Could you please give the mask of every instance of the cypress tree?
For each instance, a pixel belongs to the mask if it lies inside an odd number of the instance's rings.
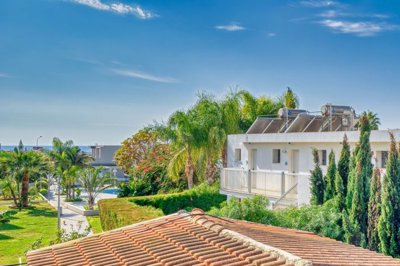
[[[332,149],[329,155],[329,160],[327,172],[324,183],[324,200],[325,202],[330,199],[332,199],[335,195],[335,179],[337,168],[336,170],[335,155]]]
[[[368,211],[369,192],[370,186],[369,184],[372,174],[371,152],[369,139],[370,135],[370,130],[368,118],[364,116],[360,118],[361,129],[360,132],[360,145],[356,160],[356,170],[353,182],[353,192],[352,203],[350,211],[350,222],[352,223],[354,230],[354,244],[363,246],[364,248],[367,244]]]
[[[352,202],[354,190],[354,181],[356,173],[356,168],[357,156],[359,149],[359,144],[357,144],[354,151],[353,152],[351,158],[350,157],[349,172],[347,185],[346,194],[346,208],[348,212],[349,213],[351,209]]]
[[[314,148],[312,152],[313,153],[314,163],[315,164],[314,168],[311,172],[311,195],[312,193],[311,199],[311,203],[314,205],[321,205],[323,204],[324,196],[324,186],[323,175],[322,170],[319,164],[319,160],[318,151]]]
[[[345,134],[343,139],[342,148],[340,156],[338,163],[338,171],[341,177],[343,182],[344,191],[343,193],[345,197],[347,193],[347,188],[350,164],[350,156],[351,158],[350,146],[348,143],[348,139],[346,134]]]
[[[339,172],[340,171],[337,171],[335,177],[335,196],[337,197],[338,205],[338,209],[341,213],[345,208],[345,202],[344,187],[342,178]]]
[[[378,223],[380,214],[381,194],[381,190],[380,171],[376,168],[374,171],[373,177],[371,181],[370,192],[370,197],[368,205],[368,246],[370,250],[379,251],[379,244]]]
[[[393,134],[390,133],[391,141],[390,150],[386,166],[386,174],[383,179],[382,190],[381,216],[379,217],[378,230],[380,242],[380,251],[387,255],[396,256],[400,255],[400,193],[400,183],[399,179],[400,175],[400,170],[399,155]]]

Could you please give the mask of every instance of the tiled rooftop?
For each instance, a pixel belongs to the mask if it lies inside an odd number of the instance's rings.
[[[244,235],[253,239],[259,242],[267,244],[286,251],[303,259],[311,261],[313,266],[354,266],[358,265],[369,266],[400,266],[400,260],[375,252],[338,241],[328,238],[319,236],[309,232],[253,223],[244,221],[232,220],[234,223],[224,223],[222,220],[222,225],[226,228]]]
[[[100,234],[34,251],[27,253],[28,266],[38,266],[63,265],[67,266],[82,265],[110,266],[115,265],[157,266],[168,265],[187,266],[191,265],[234,266],[254,265],[271,266],[289,265],[294,266],[296,261],[302,262],[297,257],[288,255],[291,261],[273,250],[267,249],[261,244],[251,246],[251,241],[241,240],[240,236],[231,236],[224,231],[222,226],[209,220],[202,212],[198,211],[191,214],[185,213],[176,214]]]
[[[191,213],[178,213],[138,224],[133,225],[96,235],[34,251],[27,253],[28,266],[75,265],[94,265],[98,266],[119,265],[155,266],[170,265],[184,266],[195,265],[234,266],[251,265],[278,266],[282,265],[289,266],[323,266],[354,266],[359,265],[372,266],[400,266],[400,260],[394,259],[390,257],[307,232],[235,220],[220,219],[205,215],[201,210],[196,210]]]

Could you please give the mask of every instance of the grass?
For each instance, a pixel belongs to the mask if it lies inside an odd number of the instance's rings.
[[[89,224],[90,225],[93,232],[93,233],[97,234],[98,233],[102,233],[103,231],[101,225],[100,217],[98,216],[86,216],[87,219]]]
[[[57,227],[57,212],[47,203],[36,203],[30,208],[24,209],[13,216],[11,220],[8,224],[0,224],[0,264],[9,264],[18,263],[21,256],[25,262],[25,253],[32,248],[32,244],[40,239],[41,239],[43,246],[47,246],[51,240],[56,239]],[[8,209],[8,206],[4,205],[0,205],[0,211],[4,211]]]

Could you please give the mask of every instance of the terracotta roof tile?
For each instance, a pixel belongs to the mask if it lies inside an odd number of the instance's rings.
[[[246,266],[250,265],[261,266],[354,266],[358,265],[373,266],[400,266],[400,261],[384,255],[307,232],[235,220],[219,219],[206,215],[200,210],[194,210],[191,214],[185,213],[180,213],[129,226],[97,235],[31,252],[27,254],[28,265],[33,266],[70,265],[105,265],[166,266],[172,265],[181,266]]]
[[[354,266],[358,265],[369,266],[400,266],[400,260],[375,252],[338,241],[324,237],[319,236],[309,232],[253,223],[244,221],[230,220],[230,222],[222,221],[224,228],[234,231],[251,238],[259,242],[275,247],[312,262],[314,266]],[[220,219],[214,221],[221,223]]]
[[[218,266],[277,265],[292,265],[289,259],[267,251],[257,246],[253,246],[240,240],[221,233],[225,228],[199,211],[195,211],[191,214],[180,213],[153,220],[73,241],[30,252],[26,255],[29,266],[73,265],[85,265],[108,266],[112,265],[161,266],[173,265],[182,266],[195,266],[199,265]]]

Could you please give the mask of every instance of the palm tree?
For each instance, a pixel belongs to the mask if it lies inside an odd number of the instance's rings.
[[[58,138],[53,138],[53,149],[50,153],[50,156],[53,160],[55,164],[55,172],[60,178],[65,189],[67,193],[67,200],[74,198],[75,194],[74,189],[74,185],[76,181],[77,173],[81,168],[89,167],[92,160],[92,157],[82,151],[78,146],[74,146],[73,141],[69,140],[63,142]]]
[[[178,172],[176,168],[181,168],[178,166],[182,166],[182,162],[185,161],[184,165],[184,172],[188,182],[188,189],[192,188],[194,184],[194,171],[193,156],[196,151],[199,147],[200,142],[198,138],[199,134],[199,131],[193,117],[192,113],[189,110],[188,112],[176,111],[169,119],[167,127],[168,134],[173,146],[177,151],[177,152],[171,161],[168,167],[168,172],[173,177],[177,177]]]
[[[362,113],[362,116],[367,116],[370,126],[371,130],[378,130],[381,123],[380,122],[380,117],[379,119],[378,114],[371,111],[367,111]]]
[[[42,175],[47,174],[51,166],[43,154],[37,152],[31,151],[23,151],[23,149],[15,148],[13,152],[10,152],[7,156],[3,156],[0,162],[3,167],[7,169],[7,176],[5,186],[12,190],[13,197],[14,201],[19,209],[29,206],[29,185],[30,179],[33,174]],[[15,191],[18,191],[16,194]],[[17,197],[18,192],[19,194]]]
[[[88,194],[88,206],[90,210],[93,210],[94,205],[97,197],[99,193],[115,184],[116,179],[112,177],[110,172],[102,173],[102,167],[95,168],[91,167],[87,168],[81,170],[78,175],[79,176],[79,180],[82,186]]]

